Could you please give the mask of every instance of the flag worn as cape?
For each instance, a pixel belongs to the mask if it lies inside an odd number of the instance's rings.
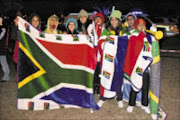
[[[111,98],[115,96],[116,94],[116,92],[121,92],[121,88],[123,80],[124,75],[123,73],[124,63],[126,52],[126,51],[128,44],[128,36],[121,36],[112,35],[108,36],[101,36],[98,44],[99,46],[99,51],[101,55],[101,64],[102,68],[101,73],[101,82],[100,91],[100,95],[106,98]]]
[[[99,108],[96,103],[94,99],[92,83],[93,83],[93,76],[96,64],[96,59],[93,46],[89,41],[89,37],[85,35],[66,35],[46,34],[37,30],[26,21],[19,17],[18,25],[20,33],[19,53],[18,60],[18,89],[17,108],[25,110],[34,110],[57,109],[62,107],[62,106],[66,107],[91,108],[94,110],[98,110]]]
[[[126,57],[124,65],[124,72],[125,78],[129,80],[131,83],[131,85],[134,90],[134,91],[138,92],[140,91],[142,86],[143,74],[148,68],[152,62],[153,58],[152,60],[151,50],[151,46],[144,33],[142,32],[140,32],[138,36],[131,36],[129,40],[128,48],[127,50]]]

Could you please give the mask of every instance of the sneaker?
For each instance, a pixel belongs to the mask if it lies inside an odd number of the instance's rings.
[[[124,106],[123,101],[118,101],[118,106],[121,108],[125,107]]]
[[[136,102],[136,106],[139,107],[141,107],[141,102]]]
[[[157,120],[157,115],[151,114],[151,116],[153,120]]]
[[[97,104],[99,107],[103,107],[101,106],[105,103],[104,102],[103,100],[99,100]]]
[[[134,108],[134,106],[128,106],[127,111],[127,112],[132,113]]]
[[[143,106],[142,104],[141,108],[144,109],[147,114],[150,114],[150,110],[148,106]]]
[[[2,78],[2,82],[8,82],[6,81],[10,80],[10,76],[5,76]]]

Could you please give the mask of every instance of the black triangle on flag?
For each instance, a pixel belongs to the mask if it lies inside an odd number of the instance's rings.
[[[35,73],[40,70],[31,60],[21,49],[19,49],[18,64],[18,82],[20,82],[29,76]]]

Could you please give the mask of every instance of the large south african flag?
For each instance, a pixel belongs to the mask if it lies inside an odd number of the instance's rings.
[[[19,17],[18,25],[20,33],[20,38],[18,60],[18,89],[17,108],[25,110],[36,110],[55,109],[63,107],[92,108],[94,111],[99,109],[94,99],[92,84],[93,84],[93,76],[96,64],[96,59],[94,49],[92,44],[89,39],[86,35],[66,35],[46,34],[37,30],[26,21]]]

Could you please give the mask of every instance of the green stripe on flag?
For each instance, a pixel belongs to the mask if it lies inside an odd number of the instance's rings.
[[[157,41],[153,41],[152,44],[152,50],[151,50],[153,58],[157,57],[159,54],[159,42]]]
[[[150,106],[150,110],[152,114],[157,114],[158,110],[158,105],[150,96],[149,100]]]

